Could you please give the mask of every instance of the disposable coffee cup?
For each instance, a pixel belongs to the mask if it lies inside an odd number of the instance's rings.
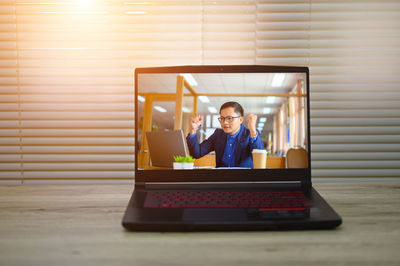
[[[253,149],[252,153],[253,163],[255,169],[262,169],[266,168],[267,151],[266,150],[258,149]]]

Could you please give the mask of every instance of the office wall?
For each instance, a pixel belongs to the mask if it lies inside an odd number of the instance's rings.
[[[134,146],[133,113],[133,67],[196,64],[243,64],[304,65],[310,67],[312,155],[313,177],[398,177],[400,173],[400,65],[400,3],[396,1],[258,1],[186,1],[58,0],[5,0],[0,3],[0,178],[3,182],[57,179],[120,179],[133,179]]]

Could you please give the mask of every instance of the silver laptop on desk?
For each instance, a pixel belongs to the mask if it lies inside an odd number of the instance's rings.
[[[341,218],[312,186],[311,172],[310,104],[309,71],[308,67],[274,66],[215,66],[190,66],[143,68],[135,68],[135,188],[122,219],[122,224],[127,230],[138,231],[238,230],[334,229],[342,223]],[[181,170],[148,167],[150,158],[145,151],[158,140],[155,133],[145,134],[153,128],[163,131],[181,128],[191,153],[204,159],[215,161],[216,168]],[[229,116],[219,107],[230,101],[241,103],[245,115]],[[280,155],[261,160],[259,164],[254,164],[256,156],[250,155],[256,142],[258,150],[263,147],[271,154]],[[193,114],[203,117],[200,127],[195,135],[188,136]],[[242,122],[238,135],[229,134],[229,124],[238,121]],[[256,117],[257,134],[248,134],[246,119],[239,118],[251,114],[251,132],[254,133],[254,122]],[[175,149],[174,139],[167,142],[170,150]],[[150,157],[156,163],[157,148]],[[226,162],[235,164],[230,168],[223,167]],[[170,152],[163,150],[160,160]],[[215,150],[215,156],[205,156]]]
[[[187,156],[186,140],[184,138],[182,130],[169,130],[165,131],[150,131],[146,132],[146,136],[148,143],[151,161],[151,166],[169,168],[173,168],[174,156]]]

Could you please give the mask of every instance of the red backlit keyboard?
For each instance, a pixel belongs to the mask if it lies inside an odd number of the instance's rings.
[[[145,208],[257,208],[261,211],[290,210],[304,210],[309,208],[310,206],[304,194],[300,191],[285,191],[273,192],[269,191],[255,192],[245,192],[201,191],[181,191],[177,192],[167,191],[152,191],[147,193],[144,205]]]

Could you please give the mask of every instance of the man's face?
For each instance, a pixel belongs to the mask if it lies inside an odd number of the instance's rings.
[[[234,108],[233,107],[229,107],[221,110],[220,115],[221,118],[225,118],[225,120],[224,121],[220,120],[221,126],[222,128],[225,133],[233,135],[234,134],[240,129],[240,126],[243,121],[243,117],[239,114],[234,112]],[[229,117],[233,118],[231,122],[227,122]]]

